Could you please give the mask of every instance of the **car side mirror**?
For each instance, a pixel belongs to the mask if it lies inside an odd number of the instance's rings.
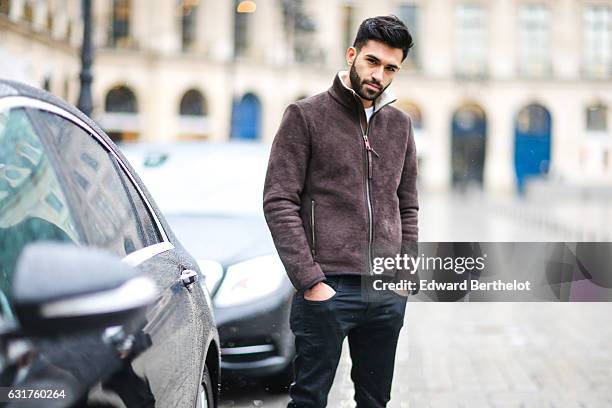
[[[15,275],[13,279],[12,300],[21,331],[24,335],[43,335],[68,334],[81,331],[100,330],[110,326],[122,325],[144,314],[146,308],[157,298],[157,289],[153,281],[116,257],[98,249],[78,247],[70,244],[46,243],[37,243],[27,246],[18,261]]]

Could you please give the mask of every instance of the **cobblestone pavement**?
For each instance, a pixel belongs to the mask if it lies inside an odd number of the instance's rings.
[[[390,407],[412,408],[473,407],[569,408],[580,407],[597,408],[612,407],[612,326],[610,322],[612,303],[428,303],[408,303],[405,324],[399,341],[394,382]],[[225,395],[223,407],[284,407],[288,401],[287,395],[269,394],[255,386]],[[348,350],[346,346],[329,397],[329,407],[354,407]]]
[[[612,326],[608,324],[612,304],[508,303],[409,303],[404,327],[398,347],[395,379],[390,407],[591,407],[612,407]],[[349,377],[350,363],[346,355],[330,399],[330,407],[352,407],[352,384]]]
[[[589,408],[612,407],[612,303],[438,303],[408,302],[405,323],[400,339],[390,408],[484,407],[557,408]],[[480,197],[424,196],[421,200],[420,228],[422,241],[551,241],[592,239],[609,240],[596,226],[612,220],[609,212],[603,214],[598,206],[593,212],[605,218],[598,223],[591,215],[584,224],[570,224],[564,214],[582,214],[579,205],[567,205],[563,212],[545,211],[545,207],[511,202],[484,201]],[[269,393],[255,384],[223,395],[222,407],[286,407],[288,395]],[[329,407],[354,407],[348,350],[346,344],[329,398]]]

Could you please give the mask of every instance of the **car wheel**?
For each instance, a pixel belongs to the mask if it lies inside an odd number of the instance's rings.
[[[214,390],[213,389],[211,377],[207,366],[205,366],[203,375],[201,383],[199,387],[198,394],[198,399],[197,408],[214,408],[215,406]]]

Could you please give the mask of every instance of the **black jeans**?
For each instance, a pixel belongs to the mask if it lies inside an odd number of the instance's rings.
[[[296,378],[290,389],[290,408],[325,407],[327,403],[327,397],[333,381],[341,353],[343,340],[347,335],[352,363],[351,377],[355,387],[354,397],[358,408],[385,407],[390,399],[396,349],[399,333],[403,323],[407,298],[388,290],[384,291],[373,290],[372,285],[358,276],[329,276],[325,282],[335,290],[336,294],[326,301],[310,301],[303,298],[303,291],[296,292],[293,299],[290,320],[291,329],[295,335],[296,352],[295,363]]]

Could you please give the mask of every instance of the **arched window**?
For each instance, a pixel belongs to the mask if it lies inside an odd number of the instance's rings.
[[[137,113],[138,111],[136,96],[132,90],[125,86],[116,86],[107,93],[105,100],[105,111],[111,113]]]
[[[538,104],[532,104],[520,110],[517,120],[517,127],[520,132],[533,135],[534,134],[540,134],[548,132],[550,127],[550,115],[545,107]]]
[[[608,110],[607,106],[601,103],[591,105],[586,108],[586,127],[588,131],[606,131],[608,127],[607,126],[607,120]]]
[[[205,116],[207,113],[207,109],[204,97],[198,90],[192,89],[186,92],[181,99],[180,104],[180,108],[179,112],[181,116]]]

